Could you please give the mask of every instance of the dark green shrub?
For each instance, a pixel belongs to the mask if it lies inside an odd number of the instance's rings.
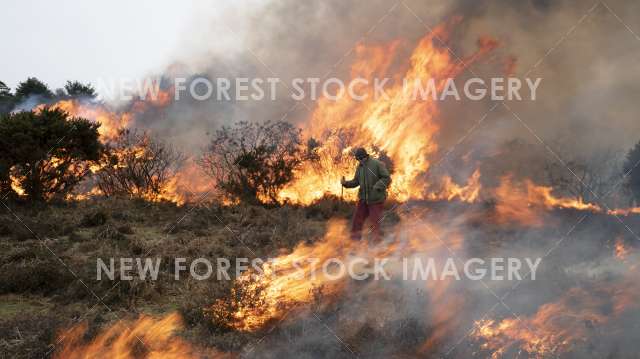
[[[234,199],[238,199],[251,203],[278,203],[277,192],[293,179],[294,171],[302,162],[304,158],[300,137],[300,130],[287,122],[282,121],[273,123],[268,121],[263,123],[239,122],[233,127],[224,127],[216,133],[207,150],[201,159],[200,163],[205,172],[215,180],[218,188]]]
[[[97,130],[100,125],[81,118],[71,117],[63,110],[46,108],[36,111],[13,113],[0,117],[0,193],[10,192],[17,196],[24,196],[33,201],[49,200],[56,195],[65,195],[88,174],[90,165],[99,159],[102,148]]]

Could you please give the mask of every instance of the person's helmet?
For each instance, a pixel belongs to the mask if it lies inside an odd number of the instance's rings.
[[[365,149],[361,147],[354,149],[354,155],[357,160],[362,160],[368,157],[369,155]]]

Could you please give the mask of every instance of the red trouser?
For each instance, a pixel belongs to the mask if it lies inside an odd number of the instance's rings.
[[[351,233],[351,240],[360,240],[362,235],[362,231],[365,220],[369,217],[369,225],[366,229],[365,234],[372,232],[373,236],[372,238],[375,242],[382,240],[380,225],[383,209],[383,203],[372,204],[368,204],[364,201],[358,201],[354,214],[353,219]]]

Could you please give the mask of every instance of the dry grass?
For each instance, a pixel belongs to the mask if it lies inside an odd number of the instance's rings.
[[[327,218],[334,216],[344,217],[350,214],[350,207],[333,199],[326,199],[310,207],[285,206],[267,209],[262,207],[242,205],[227,207],[216,205],[178,207],[170,203],[146,203],[141,201],[120,199],[102,199],[75,203],[59,203],[40,208],[11,204],[11,211],[21,219],[6,211],[0,215],[0,329],[4,339],[1,351],[15,357],[43,356],[59,328],[68,326],[75,320],[82,318],[97,326],[106,319],[99,319],[108,312],[102,305],[94,306],[98,302],[93,293],[121,317],[141,312],[159,313],[180,309],[190,329],[185,335],[197,341],[226,349],[237,349],[248,340],[244,334],[236,333],[204,316],[202,308],[227,295],[233,282],[214,280],[198,281],[191,278],[175,281],[173,263],[175,258],[266,257],[291,248],[302,240],[312,241],[322,237]],[[131,281],[96,280],[96,259],[103,258],[106,262],[113,257],[140,257],[163,258],[158,281],[136,279]]]
[[[238,332],[226,323],[224,315],[213,317],[202,309],[219,300],[229,299],[233,292],[233,280],[196,280],[185,276],[181,281],[174,280],[174,258],[267,257],[289,250],[302,241],[312,242],[323,237],[328,218],[349,218],[352,207],[333,198],[326,198],[310,206],[286,206],[271,208],[243,205],[224,207],[219,205],[178,207],[169,203],[150,203],[119,199],[98,200],[78,203],[62,203],[40,208],[11,205],[12,211],[19,216],[29,229],[8,212],[0,214],[0,333],[0,352],[16,358],[42,357],[55,338],[59,328],[67,328],[80,319],[90,323],[89,338],[101,327],[119,318],[135,318],[141,313],[162,314],[177,310],[182,314],[187,328],[181,335],[198,344],[236,352],[253,345],[268,332],[269,339],[261,344],[272,356],[353,357],[343,345],[327,336],[326,328],[318,323],[317,316],[364,357],[385,352],[401,357],[410,355],[435,329],[411,313],[403,314],[402,292],[393,287],[375,295],[375,300],[391,310],[392,318],[385,319],[373,308],[369,314],[374,320],[360,320],[349,311],[350,307],[369,308],[354,302],[361,296],[356,295],[328,305],[316,306],[311,303],[295,315],[296,319],[253,333]],[[490,220],[491,204],[474,205],[439,203],[418,204],[427,209],[431,221],[446,224],[452,213],[466,216],[470,239],[467,250],[480,256],[488,255],[502,244],[518,241],[523,245],[550,246],[557,237],[558,227],[552,223],[547,227],[535,230],[513,226],[498,226]],[[597,233],[624,233],[615,222],[602,215],[594,215],[576,231],[576,237],[593,237],[592,245],[570,240],[554,254],[564,261],[592,261],[611,253],[606,243],[617,236],[601,237]],[[162,259],[158,280],[96,281],[96,258],[149,257]],[[540,274],[546,278],[529,286],[531,291],[561,293],[569,284],[560,267],[547,266]],[[548,217],[574,219],[579,213],[560,211]],[[394,212],[384,220],[388,226],[400,220]],[[640,218],[625,219],[634,228],[640,225]],[[109,307],[113,314],[95,299],[93,292]],[[249,357],[260,357],[259,347]],[[272,345],[292,342],[297,345]]]

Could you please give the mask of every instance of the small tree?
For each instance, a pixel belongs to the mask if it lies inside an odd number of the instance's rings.
[[[183,158],[182,154],[160,141],[143,132],[122,130],[114,141],[108,145],[101,161],[101,168],[97,173],[99,189],[107,196],[118,195],[124,195],[135,197],[153,199],[157,198],[164,194],[168,182],[176,173]]]
[[[15,100],[8,86],[0,80],[0,115],[6,114],[10,112],[13,108]]]
[[[564,193],[591,203],[599,203],[608,199],[608,195],[614,190],[613,186],[619,181],[619,160],[620,156],[613,150],[604,150],[593,154],[588,157],[582,156],[567,160],[565,163],[560,163],[553,158],[549,160],[545,166],[545,171],[549,184],[562,193]]]
[[[626,184],[629,189],[634,197],[635,201],[640,201],[640,141],[627,153],[623,166],[623,170],[627,177]]]
[[[1,190],[25,195],[31,200],[47,200],[55,195],[68,193],[88,172],[89,166],[99,158],[102,147],[99,141],[98,129],[99,125],[82,118],[70,117],[64,110],[45,108],[38,112],[21,112],[0,117],[0,186]]]
[[[615,189],[614,186],[619,183],[621,164],[621,152],[611,148],[604,147],[594,151],[585,151],[573,138],[560,135],[551,146],[563,161],[559,161],[555,156],[547,156],[542,173],[547,177],[543,179],[556,190],[558,194],[579,198],[586,202],[604,205],[612,201],[611,195]],[[526,166],[533,167],[530,162]]]
[[[20,83],[17,87],[15,92],[15,96],[18,100],[22,101],[30,96],[38,96],[44,99],[50,99],[54,97],[54,95],[47,85],[36,78],[30,77],[25,81]]]
[[[68,81],[64,87],[66,94],[70,97],[78,98],[81,97],[93,99],[97,96],[95,89],[89,84],[84,84],[78,81]]]
[[[9,87],[4,83],[5,82],[0,81],[0,96],[2,96],[11,95]]]
[[[268,122],[260,123],[240,122],[232,127],[224,127],[217,132],[201,159],[200,163],[206,173],[210,175],[216,182],[217,187],[233,198],[255,203],[266,202],[277,203],[277,192],[293,179],[293,172],[302,163],[304,154],[301,148],[300,130],[286,122]]]

